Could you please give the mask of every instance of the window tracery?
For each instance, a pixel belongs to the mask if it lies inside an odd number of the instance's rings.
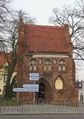
[[[52,69],[52,63],[50,59],[46,59],[44,62],[44,71],[51,71]]]
[[[58,66],[58,71],[61,72],[65,72],[66,70],[66,62],[64,60],[60,60]]]
[[[32,59],[29,63],[29,71],[35,71],[33,72],[37,71],[37,61],[33,59],[33,61]]]

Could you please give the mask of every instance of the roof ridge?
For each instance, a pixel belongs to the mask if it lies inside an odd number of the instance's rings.
[[[57,29],[63,28],[64,30],[65,26],[56,26],[52,25],[54,26],[50,25],[43,25],[31,24],[23,24],[26,26],[38,27],[49,28],[59,28]]]

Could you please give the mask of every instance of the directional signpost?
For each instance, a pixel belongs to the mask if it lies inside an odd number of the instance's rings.
[[[13,91],[16,92],[33,92],[34,93],[33,102],[34,104],[35,102],[35,92],[39,92],[39,85],[37,84],[35,84],[35,81],[40,80],[39,79],[39,73],[29,73],[29,80],[30,80],[34,81],[34,84],[23,84],[23,88],[14,88]]]
[[[30,75],[29,80],[35,81],[39,80],[39,77],[35,77],[31,76]]]
[[[39,85],[37,84],[23,84],[23,88],[32,89],[32,88],[35,89],[39,89]]]
[[[39,73],[29,73],[29,76],[38,77],[39,77]]]
[[[30,80],[34,81],[34,85],[36,85],[35,82],[36,81],[39,80],[39,73],[29,73],[29,80]],[[35,103],[35,94],[34,92],[33,99],[33,103]]]
[[[35,80],[33,81],[39,80],[39,73],[29,73],[29,80]]]
[[[13,88],[13,91],[16,92],[25,92],[25,89],[23,88]]]
[[[16,92],[39,92],[39,88],[14,88],[13,91]]]

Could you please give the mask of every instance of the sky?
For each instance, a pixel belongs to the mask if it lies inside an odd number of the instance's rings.
[[[50,16],[54,15],[53,14],[52,12],[53,8],[57,8],[61,9],[66,5],[73,7],[74,7],[78,4],[76,4],[76,0],[13,0],[12,5],[13,8],[17,10],[22,10],[28,13],[29,13],[30,16],[36,19],[36,24],[43,25],[50,25],[50,23],[48,21]],[[76,80],[84,80],[83,75],[84,75],[83,70],[84,72],[84,63],[81,63],[79,66],[78,70],[76,70]]]
[[[57,7],[60,8],[64,5],[67,4],[65,5],[69,5],[73,6],[75,2],[75,0],[13,0],[13,5],[15,9],[21,9],[29,13],[30,15],[31,16],[35,18],[36,18],[37,22],[37,24],[47,25],[48,24],[48,20],[49,18],[52,14],[52,9]]]

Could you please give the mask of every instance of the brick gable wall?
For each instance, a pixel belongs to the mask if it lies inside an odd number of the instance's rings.
[[[70,41],[70,34],[69,36],[68,31],[65,30],[64,32],[59,32],[62,33],[65,35],[62,37],[58,37],[61,38],[65,37],[65,38],[61,44],[61,46],[59,40],[57,41],[59,46],[58,48],[60,48],[57,51],[55,46],[54,45],[54,41],[53,43],[52,41],[53,45],[48,42],[49,38],[48,40],[45,32],[44,35],[41,35],[48,41],[41,41],[43,40],[39,37],[40,42],[39,42],[36,41],[38,38],[39,34],[38,30],[42,30],[43,28],[44,30],[49,28],[49,33],[51,28],[54,33],[53,28],[53,27],[43,27],[42,25],[42,29],[41,28],[41,26],[31,26],[23,25],[23,21],[22,24],[19,24],[23,26],[20,33],[20,30],[19,33],[19,39],[18,56],[18,73],[17,77],[18,87],[22,87],[22,85],[26,83],[27,84],[31,84],[35,82],[29,80],[29,63],[32,58],[33,55],[42,53],[46,55],[50,53],[51,56],[54,52],[55,55],[60,54],[67,54],[68,57],[66,58],[62,57],[64,58],[58,57],[56,58],[57,62],[56,64],[52,63],[52,70],[53,71],[45,73],[43,68],[44,66],[43,60],[47,58],[46,57],[35,57],[35,59],[38,63],[38,71],[37,71],[40,75],[40,79],[35,83],[40,84],[41,82],[44,84],[45,88],[45,101],[55,102],[60,100],[67,101],[72,101],[77,103],[78,99],[78,92],[76,87],[74,73],[75,75],[73,62],[72,55],[72,45]],[[33,93],[18,93],[17,98],[22,99],[29,100],[32,104],[33,100]],[[58,76],[61,76],[63,81],[63,83],[64,85],[62,90],[56,90],[55,87],[55,82]],[[64,72],[58,72],[58,63],[60,59],[64,59],[66,62],[66,71]],[[53,63],[54,57],[47,57],[50,58]],[[36,101],[38,97],[38,96],[37,92],[35,95]],[[42,62],[43,63],[39,64],[39,59],[41,58]],[[34,37],[31,37],[31,34],[35,32]],[[56,38],[61,35],[58,33],[56,37],[54,38]],[[57,30],[61,29],[60,30],[60,31],[63,29],[57,27]],[[66,45],[64,46],[66,47],[61,47],[62,44]],[[45,48],[44,49],[43,42],[45,46]],[[63,33],[65,33],[65,31],[68,33],[66,34]],[[50,49],[49,45],[51,45],[51,47]],[[28,28],[29,27],[30,30],[28,30]],[[48,46],[46,45],[47,42]],[[23,29],[26,28],[26,30]],[[68,45],[65,44],[67,43]],[[35,29],[33,28],[35,27]],[[65,27],[63,28],[65,29]],[[27,33],[27,29],[28,31]],[[36,34],[36,38],[35,36]],[[34,39],[35,41],[33,41]],[[36,46],[35,44],[36,42]],[[35,31],[36,30],[38,31]],[[61,39],[60,40],[61,42]],[[37,44],[38,43],[38,46]]]

